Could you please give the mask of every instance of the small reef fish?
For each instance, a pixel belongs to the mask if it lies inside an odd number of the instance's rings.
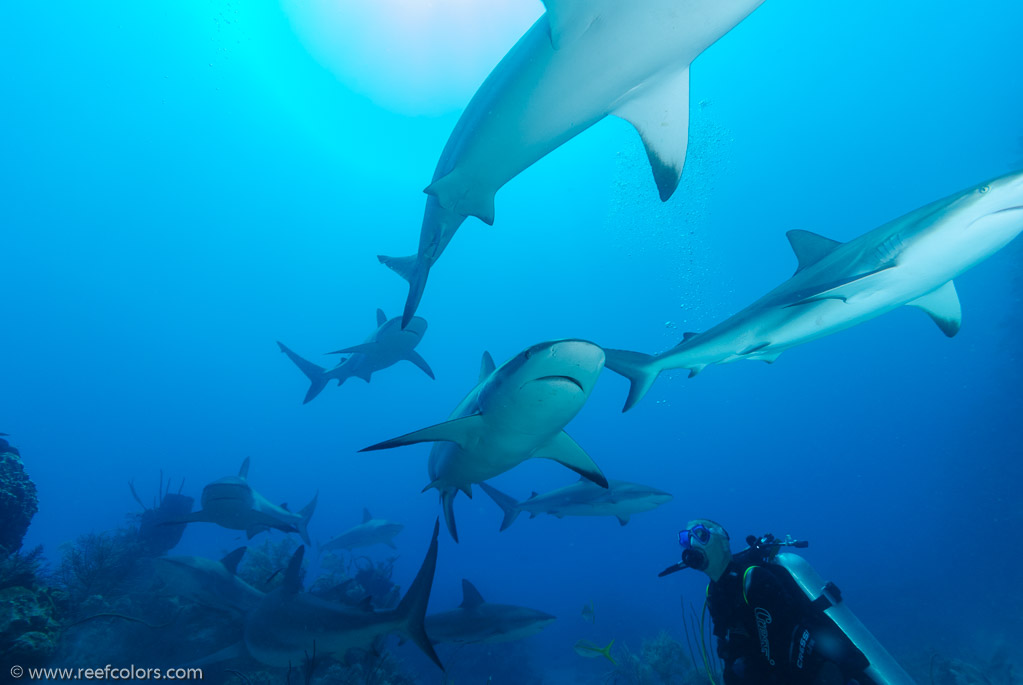
[[[581,639],[574,644],[574,650],[581,656],[588,658],[592,658],[603,657],[610,661],[613,665],[617,665],[615,661],[609,653],[614,642],[613,638],[606,647],[601,647],[585,639]]]

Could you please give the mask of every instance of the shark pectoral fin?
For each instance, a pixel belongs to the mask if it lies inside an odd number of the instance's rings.
[[[630,517],[629,515],[620,515],[616,517],[618,520],[620,524],[620,526],[624,526],[629,523]]]
[[[252,539],[256,535],[267,530],[265,526],[258,525],[256,526],[252,526],[246,529],[246,533],[247,539]]]
[[[436,442],[441,441],[454,442],[464,448],[475,440],[475,436],[483,429],[483,419],[481,415],[475,414],[469,416],[456,419],[432,426],[389,440],[364,448],[360,452],[373,451],[424,442]]]
[[[641,136],[648,155],[661,200],[667,201],[678,186],[684,164],[688,140],[689,114],[689,66],[641,90],[614,110],[615,115],[633,124]]]
[[[825,284],[819,291],[805,296],[786,305],[785,308],[808,304],[830,299],[839,300],[846,302],[869,289],[868,282],[872,277],[894,268],[898,264],[890,264],[871,271],[846,278],[839,281]]]
[[[426,360],[418,353],[414,350],[410,350],[405,358],[414,364],[432,379],[435,379],[435,375]]]
[[[379,327],[388,321],[386,316],[382,309],[378,308],[376,311],[376,322]]]
[[[599,468],[590,457],[566,432],[562,431],[553,438],[544,446],[538,449],[534,456],[540,458],[551,459],[578,473],[591,481],[604,488],[608,488],[608,481]]]
[[[493,225],[495,212],[494,203],[494,193],[487,189],[483,188],[483,184],[465,178],[465,174],[457,168],[430,184],[423,192],[435,197],[437,201],[443,208],[464,216],[475,216],[488,225]]]
[[[961,325],[961,307],[953,281],[949,281],[942,286],[928,294],[907,303],[907,305],[919,308],[930,316],[946,336],[953,337],[958,333]]]
[[[478,381],[482,381],[491,375],[494,371],[496,367],[492,357],[489,352],[484,351],[482,356]]]
[[[396,550],[398,548],[392,540],[387,540],[383,542],[385,543],[384,544],[392,549]]]
[[[365,354],[371,352],[376,347],[377,343],[371,342],[352,346],[331,352],[328,354],[353,354],[358,353]]]
[[[839,247],[842,243],[808,231],[796,229],[785,233],[798,260],[797,273],[816,263]]]
[[[243,546],[234,550],[223,558],[220,562],[231,575],[236,575],[238,566],[248,547]]]
[[[546,10],[552,47],[557,50],[586,32],[597,18],[598,14],[593,7],[600,4],[592,0],[542,0]]]

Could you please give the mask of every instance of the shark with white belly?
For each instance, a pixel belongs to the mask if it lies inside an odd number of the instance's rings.
[[[486,483],[480,483],[481,487],[502,510],[504,515],[500,530],[504,531],[514,522],[520,513],[526,512],[533,518],[542,513],[561,518],[565,516],[614,516],[622,526],[627,524],[633,514],[652,510],[672,499],[672,495],[659,489],[619,480],[610,480],[607,488],[600,487],[584,478],[571,485],[543,494],[532,493],[530,498],[522,502],[517,502],[511,497]]]
[[[246,531],[248,538],[272,528],[288,533],[297,532],[305,543],[309,545],[308,524],[317,504],[317,495],[298,513],[290,512],[285,505],[275,505],[249,485],[247,478],[250,460],[246,457],[237,476],[224,477],[207,485],[203,490],[201,499],[202,509],[177,520],[162,522],[163,525],[198,522],[214,523],[229,529]]]
[[[544,458],[556,461],[603,487],[607,487],[607,480],[590,457],[563,429],[585,404],[603,367],[604,353],[598,346],[583,340],[562,340],[534,345],[496,368],[489,354],[484,352],[479,382],[455,409],[446,422],[365,448],[361,451],[377,450],[423,442],[435,442],[429,457],[428,471],[431,481],[424,490],[435,488],[439,491],[446,524],[453,538],[458,541],[452,502],[459,489],[471,497],[471,485],[497,476],[530,458]]]
[[[310,380],[310,386],[302,403],[308,403],[318,395],[330,381],[337,380],[338,387],[351,377],[359,377],[368,383],[374,373],[403,360],[410,361],[431,378],[435,378],[434,373],[424,358],[414,349],[420,342],[427,329],[427,321],[419,317],[413,317],[403,325],[399,318],[388,319],[381,309],[376,310],[377,329],[361,344],[345,348],[331,353],[351,355],[329,370],[303,358],[279,341],[278,346]]]
[[[623,411],[627,411],[642,398],[662,370],[688,368],[692,377],[709,365],[745,359],[773,362],[787,349],[858,324],[907,304],[927,313],[947,336],[954,336],[960,328],[961,310],[953,279],[1002,249],[1023,230],[1023,172],[1015,172],[938,200],[843,244],[805,231],[789,231],[788,237],[799,262],[795,275],[751,305],[704,333],[687,333],[679,345],[657,356],[606,348],[606,367],[629,378],[631,386]]]
[[[493,70],[464,110],[439,159],[428,194],[417,255],[401,258],[379,256],[380,261],[410,282],[402,323],[407,326],[421,301],[428,274],[466,217],[474,215],[490,225],[494,220],[494,195],[503,185],[540,159],[611,113],[632,123],[641,135],[662,201],[669,198],[678,185],[686,155],[689,123],[689,68],[692,61],[756,9],[762,0],[544,0],[546,11]]]

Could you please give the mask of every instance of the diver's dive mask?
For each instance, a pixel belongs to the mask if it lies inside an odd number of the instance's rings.
[[[732,558],[728,545],[729,537],[726,531],[717,523],[707,520],[690,521],[687,528],[679,532],[679,543],[682,548],[681,560],[663,571],[658,576],[664,576],[686,568],[691,568],[708,573],[716,581]]]
[[[701,523],[679,532],[679,542],[682,548],[681,563],[687,567],[697,570],[705,570],[708,564],[707,556],[701,548],[692,546],[694,540],[702,546],[710,542],[711,531]]]

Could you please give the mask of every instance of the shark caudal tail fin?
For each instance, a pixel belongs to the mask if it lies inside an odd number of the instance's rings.
[[[629,379],[631,384],[628,396],[622,411],[628,411],[645,395],[661,371],[656,364],[657,357],[641,353],[621,350],[605,349],[605,367]]]
[[[405,257],[391,257],[383,255],[377,255],[379,261],[406,280],[409,284],[409,290],[402,316],[402,329],[406,327],[412,319],[417,310],[423,295],[429,273],[430,267],[425,260],[420,260],[417,255]]]
[[[439,518],[435,523],[430,547],[419,571],[395,611],[402,621],[402,632],[408,637],[443,671],[444,667],[435,651],[431,641],[425,630],[425,617],[436,568],[438,547]]]
[[[490,498],[500,507],[504,514],[504,517],[500,529],[502,531],[506,530],[516,519],[522,511],[517,502],[511,497],[482,481],[479,485]]]
[[[311,543],[308,532],[308,525],[312,515],[316,508],[318,497],[318,491],[309,503],[298,512],[301,519],[296,525],[299,535],[307,546],[311,546]]]
[[[308,403],[318,395],[326,386],[329,380],[330,380],[325,369],[303,358],[282,343],[278,341],[279,348],[292,360],[310,381],[310,387],[302,403]]]

